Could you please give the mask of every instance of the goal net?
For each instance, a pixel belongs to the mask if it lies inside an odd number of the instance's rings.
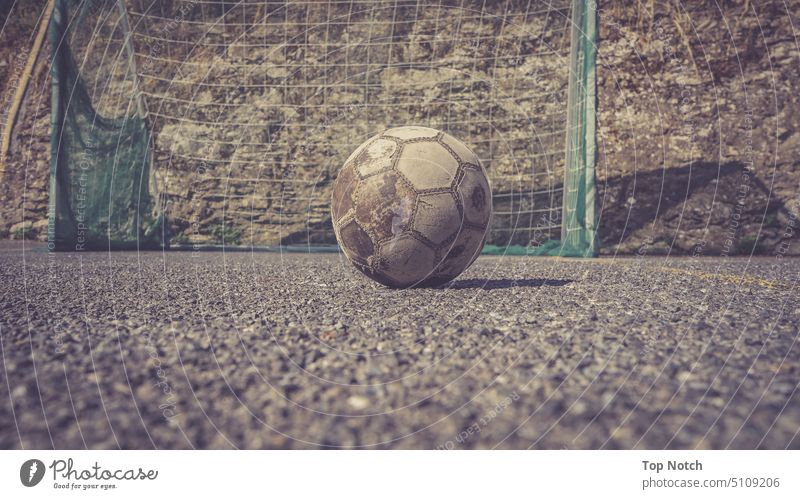
[[[437,128],[463,140],[476,151],[491,177],[495,215],[486,251],[590,256],[596,254],[594,199],[595,42],[596,14],[593,2],[582,0],[447,0],[428,2],[407,0],[235,1],[207,0],[58,0],[51,35],[55,50],[53,190],[55,217],[66,227],[59,238],[74,246],[78,226],[87,228],[99,246],[198,245],[323,248],[335,245],[329,210],[331,185],[344,161],[361,142],[385,128],[412,124]],[[97,181],[77,222],[81,174]]]

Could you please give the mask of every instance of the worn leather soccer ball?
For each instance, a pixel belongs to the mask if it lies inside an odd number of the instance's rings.
[[[378,282],[391,287],[432,286],[443,284],[457,277],[477,258],[482,249],[492,216],[492,196],[487,176],[476,154],[460,141],[446,133],[426,127],[407,126],[388,130],[371,138],[358,147],[346,161],[334,183],[331,208],[334,230],[345,255],[363,273]]]

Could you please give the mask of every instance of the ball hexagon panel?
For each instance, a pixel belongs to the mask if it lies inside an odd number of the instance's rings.
[[[449,152],[437,142],[431,141],[404,143],[396,168],[418,190],[439,189],[450,188],[458,172],[459,163]]]
[[[333,187],[331,207],[334,223],[339,221],[354,207],[353,200],[353,194],[359,182],[359,179],[352,164],[345,164],[335,182]]]
[[[440,276],[449,280],[457,276],[467,268],[477,257],[481,250],[486,231],[467,227],[464,227],[459,233],[446,255],[438,267],[434,272],[435,276]]]
[[[339,231],[342,242],[342,246],[347,255],[351,260],[355,260],[367,266],[375,251],[374,245],[368,234],[359,226],[354,219],[342,226]]]
[[[358,146],[351,154],[343,164],[347,164],[354,160],[370,143],[381,135],[375,135],[365,141]]]
[[[464,212],[464,218],[465,222],[476,225],[480,227],[486,227],[491,219],[492,209],[491,191],[485,174],[481,169],[475,168],[465,168],[457,189],[461,199]]]
[[[407,232],[382,243],[380,247],[380,258],[377,269],[382,274],[389,278],[396,285],[404,287],[415,285],[427,278],[431,271],[436,265],[436,252]]]
[[[448,134],[444,133],[441,139],[441,141],[451,149],[462,163],[468,163],[473,165],[480,166],[480,161],[476,154],[462,142]]]
[[[377,282],[386,286],[394,287],[398,286],[398,285],[379,272],[375,270],[368,265],[365,265],[355,260],[350,259],[351,263],[362,273],[367,276],[371,279]]]
[[[368,176],[391,167],[400,148],[398,144],[392,140],[384,138],[377,138],[368,144],[364,149],[352,162],[362,177]]]
[[[374,242],[380,242],[404,231],[411,227],[416,194],[405,182],[402,177],[393,171],[387,171],[360,181],[356,193],[355,218],[363,229],[372,236]]]
[[[414,218],[413,227],[429,241],[437,247],[456,233],[461,227],[462,219],[455,198],[451,192],[436,193],[419,195],[417,199],[416,212]]]
[[[440,132],[438,130],[426,127],[418,126],[405,126],[390,129],[384,132],[383,135],[397,138],[403,140],[408,140],[426,138],[432,139],[437,137]]]

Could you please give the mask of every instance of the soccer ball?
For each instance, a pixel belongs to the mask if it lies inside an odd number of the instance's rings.
[[[427,127],[407,126],[387,130],[371,138],[358,147],[346,161],[334,183],[331,206],[333,225],[337,239],[347,258],[363,273],[377,282],[393,287],[434,286],[449,282],[463,272],[478,256],[483,246],[492,215],[491,189],[485,172],[477,156],[464,144],[446,133]]]

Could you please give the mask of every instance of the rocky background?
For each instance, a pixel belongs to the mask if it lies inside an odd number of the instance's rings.
[[[168,196],[167,214],[174,240],[181,243],[284,244],[331,241],[327,208],[330,184],[343,160],[360,142],[388,126],[411,123],[441,127],[473,144],[492,176],[498,215],[492,242],[538,243],[558,233],[568,24],[558,5],[535,2],[460,2],[420,8],[407,2],[334,2],[313,9],[295,2],[232,7],[232,3],[158,2],[157,10],[146,10],[150,2],[129,1],[140,90],[155,134],[155,185]],[[604,254],[677,254],[710,255],[800,253],[795,237],[800,200],[800,99],[794,90],[800,77],[800,50],[793,28],[799,25],[800,1],[644,2],[602,2],[598,69],[600,157],[598,175],[601,247]],[[39,58],[14,133],[11,153],[4,163],[0,197],[0,237],[45,238],[49,165],[49,52],[46,46]],[[2,5],[3,27],[0,37],[0,89],[5,114],[45,1],[35,0]],[[113,84],[100,98],[129,92],[130,79]],[[131,109],[131,96],[127,102],[109,98],[101,109]],[[102,74],[102,65],[88,65],[88,80]],[[123,50],[113,55],[123,61]]]
[[[793,243],[800,203],[800,99],[797,93],[800,59],[796,32],[800,2],[674,2],[637,2],[640,8],[626,8],[617,3],[604,3],[599,69],[600,118],[599,129],[603,147],[599,173],[602,212],[601,229],[604,251],[642,254],[671,252],[714,255],[800,252],[800,245]]]
[[[0,162],[0,237],[16,239],[42,237],[46,238],[47,226],[47,207],[49,192],[50,112],[49,45],[45,43],[38,58],[13,130],[9,155]],[[23,73],[33,42],[38,23],[46,2],[37,0],[28,2],[0,2],[0,76],[0,124],[4,130],[17,85]]]

